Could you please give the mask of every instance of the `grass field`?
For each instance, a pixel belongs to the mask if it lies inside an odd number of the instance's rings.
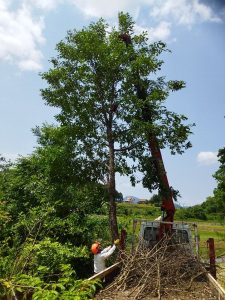
[[[225,290],[225,263],[221,263],[217,265],[217,279],[218,281]]]

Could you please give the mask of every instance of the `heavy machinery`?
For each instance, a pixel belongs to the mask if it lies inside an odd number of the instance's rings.
[[[160,230],[160,221],[149,221],[145,220],[147,221],[141,221],[140,232],[140,237],[145,246],[148,247],[154,246],[158,242],[159,238],[158,237]],[[192,236],[191,232],[190,227],[188,224],[182,223],[174,223],[170,226],[172,227],[171,232],[171,243],[176,244],[186,244],[190,247],[188,247],[192,252]]]

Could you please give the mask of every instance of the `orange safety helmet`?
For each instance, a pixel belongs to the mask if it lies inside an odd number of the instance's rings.
[[[91,250],[93,254],[97,254],[98,253],[100,249],[100,245],[102,245],[100,243],[96,241],[96,242],[92,244],[91,249]]]

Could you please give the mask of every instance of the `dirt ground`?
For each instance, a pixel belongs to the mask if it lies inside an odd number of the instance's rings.
[[[211,290],[207,282],[195,282],[197,283],[193,283],[191,290],[185,292],[182,290],[183,291],[176,290],[178,291],[168,291],[168,295],[162,295],[160,299],[156,294],[155,297],[151,296],[147,296],[141,299],[146,300],[199,300],[216,300],[217,298],[213,295]],[[108,290],[102,290],[96,295],[95,299],[98,300],[135,300],[136,293],[138,292],[133,289],[128,290],[116,292],[115,290],[114,294],[112,291],[108,292],[106,291]]]

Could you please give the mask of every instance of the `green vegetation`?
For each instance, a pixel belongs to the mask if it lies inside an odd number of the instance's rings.
[[[219,283],[220,283],[223,288],[225,288],[225,263],[221,263],[220,265],[219,263],[219,266],[217,274],[217,279]]]
[[[149,139],[154,140],[157,136],[157,142],[161,148],[169,148],[172,154],[181,154],[192,145],[188,139],[193,125],[187,123],[187,117],[168,110],[165,105],[167,98],[171,92],[177,91],[185,87],[184,81],[172,80],[166,81],[164,77],[157,77],[157,72],[161,69],[163,62],[159,57],[162,53],[168,51],[165,44],[160,41],[150,44],[146,33],[136,34],[134,24],[129,14],[119,13],[118,27],[109,28],[104,20],[100,20],[79,31],[69,31],[65,40],[58,43],[56,47],[57,57],[51,59],[51,68],[41,76],[47,83],[47,87],[42,90],[42,96],[46,104],[59,108],[59,112],[56,118],[59,126],[54,128],[46,126],[36,129],[36,133],[39,137],[39,142],[46,146],[52,143],[52,135],[63,133],[63,140],[70,149],[77,162],[83,164],[80,169],[84,167],[89,169],[88,175],[93,175],[92,179],[105,185],[108,194],[109,212],[109,221],[112,239],[118,238],[118,227],[116,215],[116,204],[115,173],[129,176],[133,185],[136,183],[135,172],[140,171],[143,175],[143,184],[150,190],[161,187],[157,170],[161,169],[156,159],[150,158],[149,149]]]
[[[129,176],[133,185],[136,181],[135,170],[143,173],[143,185],[151,190],[161,188],[154,161],[150,155],[146,136],[157,136],[161,148],[168,147],[173,154],[181,153],[192,145],[188,141],[191,125],[185,125],[186,117],[167,110],[164,103],[170,92],[184,88],[184,81],[166,81],[162,77],[152,80],[148,76],[160,70],[162,63],[158,55],[167,50],[165,44],[160,42],[149,45],[145,34],[135,35],[133,31],[134,24],[129,15],[120,13],[119,18],[119,30],[113,28],[109,33],[107,24],[101,20],[80,31],[69,32],[67,37],[57,45],[58,57],[51,60],[52,68],[41,76],[48,82],[47,88],[42,91],[42,95],[47,104],[58,107],[60,111],[56,117],[57,125],[53,126],[46,124],[33,130],[38,140],[38,145],[31,155],[20,158],[13,164],[0,157],[0,299],[6,299],[6,297],[30,299],[72,300],[83,300],[92,298],[99,283],[84,280],[93,273],[93,257],[90,252],[90,246],[95,239],[102,238],[103,246],[119,235],[119,229],[126,228],[128,232],[127,247],[130,248],[132,237],[132,218],[154,219],[160,215],[160,196],[155,196],[151,203],[135,205],[115,202],[121,200],[122,196],[115,188],[115,173]],[[224,174],[225,149],[221,149],[219,155],[221,166],[214,176],[218,183],[213,196],[200,206],[177,210],[176,219],[181,220],[216,220],[224,223],[224,197],[225,193]],[[214,235],[219,235],[224,248],[224,231],[217,225]],[[212,227],[202,227],[201,231],[205,239],[212,234]],[[128,44],[120,38],[122,33],[129,33],[132,43]],[[138,87],[147,94],[140,99]],[[146,110],[151,117],[146,119]]]
[[[89,249],[92,241],[100,237],[105,245],[109,243],[111,239],[107,215],[108,211],[107,192],[103,186],[90,181],[84,183],[80,173],[76,181],[77,185],[73,189],[73,183],[67,175],[57,176],[59,162],[61,166],[61,151],[52,151],[51,156],[41,149],[36,150],[30,157],[19,159],[15,165],[4,163],[1,167],[0,178],[2,199],[0,203],[1,218],[0,223],[1,230],[0,235],[1,242],[0,251],[0,296],[24,293],[29,298],[32,294],[34,299],[88,299],[92,297],[96,287],[95,283],[87,282],[83,280],[92,274],[92,256]],[[208,200],[200,206],[189,208],[178,208],[175,215],[177,221],[197,222],[200,236],[201,254],[207,257],[207,246],[206,242],[209,237],[214,237],[217,255],[224,255],[225,249],[225,236],[224,221],[219,214],[215,214],[215,210],[211,214],[205,210],[206,220],[196,213],[207,206]],[[128,231],[127,242],[127,248],[129,249],[132,241],[133,219],[148,219],[153,220],[161,214],[160,207],[150,203],[146,204],[137,204],[117,203],[118,225],[120,229],[124,228]],[[70,165],[70,159],[67,155],[65,163]],[[186,215],[185,210],[188,210],[190,218]],[[83,176],[88,176],[85,171]],[[73,157],[73,163],[77,163]],[[73,169],[69,169],[72,175]]]
[[[122,203],[118,203],[117,208],[117,215],[120,216],[128,216],[132,218],[136,218],[134,217],[141,218],[147,218],[154,219],[160,215],[161,215],[161,213],[160,208],[150,204],[132,204]]]

